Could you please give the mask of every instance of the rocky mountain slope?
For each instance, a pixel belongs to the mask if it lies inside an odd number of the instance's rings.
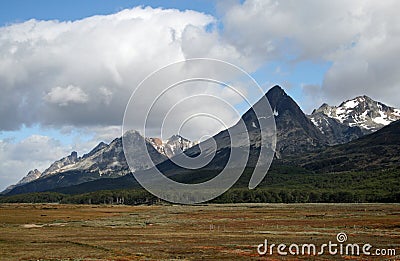
[[[322,150],[309,153],[287,161],[317,172],[330,172],[353,171],[368,171],[376,169],[400,168],[400,120],[387,125],[377,131],[345,144],[336,145]]]
[[[73,166],[82,159],[78,158],[78,156],[77,152],[73,151],[70,155],[65,157],[61,159],[56,161],[50,165],[50,167],[45,170],[40,176],[41,177],[45,177],[50,175],[55,174],[65,169],[71,168]]]
[[[288,96],[280,86],[275,86],[267,92],[266,96],[271,106],[272,111],[270,116],[266,111],[263,116],[254,114],[262,103],[262,99],[255,104],[242,116],[250,141],[250,149],[247,163],[240,164],[248,154],[239,151],[245,151],[244,147],[245,143],[230,144],[233,136],[243,141],[248,135],[238,130],[238,123],[227,130],[222,131],[213,137],[216,145],[216,150],[215,157],[204,167],[194,170],[189,170],[176,165],[173,161],[167,160],[159,164],[157,168],[165,175],[176,181],[181,182],[190,183],[202,182],[210,179],[217,175],[219,170],[225,168],[230,156],[235,152],[242,156],[236,158],[230,167],[233,168],[245,166],[250,167],[254,167],[257,162],[268,165],[270,163],[267,158],[260,159],[260,120],[267,121],[274,117],[276,125],[277,142],[275,149],[271,144],[267,144],[266,151],[268,155],[274,155],[278,158],[284,158],[323,148],[328,144],[326,139],[301,110],[292,98]],[[185,155],[202,160],[212,155],[211,147],[210,150],[205,142],[192,147],[185,151]],[[178,160],[181,155],[177,155],[174,160]],[[203,144],[203,151],[199,150]],[[142,173],[146,176],[146,170]],[[140,171],[136,174],[142,175]]]
[[[15,185],[11,185],[6,188],[2,193],[3,194],[5,194],[12,190],[14,188],[18,186],[20,186],[26,184],[35,180],[39,178],[42,174],[39,170],[35,169],[30,171],[29,171],[27,175],[24,177],[17,183]]]
[[[361,128],[357,126],[351,127],[349,125],[342,123],[336,119],[328,116],[321,112],[315,112],[309,117],[312,122],[326,138],[329,144],[330,145],[343,144],[363,136],[365,135]]]
[[[72,152],[69,156],[55,162],[46,170],[42,174],[39,178],[28,183],[17,186],[7,193],[16,193],[41,191],[58,187],[69,186],[106,177],[116,177],[123,176],[130,173],[125,157],[122,146],[122,138],[116,138],[108,145],[104,144],[100,144],[87,154],[82,157],[77,157],[76,152]],[[127,138],[132,144],[133,147],[140,142],[145,142],[149,152],[154,162],[159,163],[167,159],[167,157],[159,153],[148,141],[136,131],[130,131],[125,134]],[[145,152],[135,151],[133,156],[135,160],[134,170],[141,170],[149,167],[144,159],[146,158]]]
[[[295,155],[321,148],[327,145],[327,140],[302,111],[293,99],[285,93],[285,91],[279,86],[274,86],[265,94],[273,111],[273,115],[263,115],[267,117],[274,117],[276,126],[277,143],[274,152],[277,158],[286,157],[290,155]],[[260,106],[260,100],[241,117],[245,124],[250,140],[250,154],[247,166],[252,166],[257,162],[260,146],[260,126],[259,121],[265,117],[255,114],[253,108]],[[208,168],[217,169],[223,168],[229,157],[231,146],[231,141],[229,132],[234,135],[239,135],[240,139],[242,134],[236,131],[237,124],[228,130],[224,130],[213,137],[217,146],[216,157],[208,164]],[[197,145],[185,151],[185,154],[194,157],[200,153],[199,146]],[[159,165],[162,168],[169,163],[165,162]],[[242,145],[238,144],[239,148]]]
[[[323,134],[327,136],[331,144],[336,144],[345,143],[362,136],[373,132],[395,121],[400,120],[400,110],[386,105],[380,102],[374,100],[365,95],[363,96],[359,96],[353,99],[343,102],[338,106],[331,106],[327,104],[324,104],[319,108],[313,111],[309,117],[314,124]]]
[[[100,143],[88,153],[83,155],[82,157],[78,157],[77,153],[73,152],[68,156],[56,161],[42,173],[36,170],[30,172],[18,183],[7,188],[3,193],[7,193],[17,187],[36,181],[48,184],[50,180],[56,180],[57,186],[64,184],[75,184],[87,179],[91,180],[104,177],[116,177],[123,176],[130,173],[125,157],[122,146],[122,138],[116,138],[108,145],[103,142]],[[138,142],[146,142],[148,150],[153,160],[157,164],[194,145],[194,143],[176,134],[164,142],[156,138],[144,138],[137,131],[132,131],[125,134],[129,136],[133,143]],[[134,171],[150,168],[146,161],[144,152],[136,151],[133,153],[135,158]],[[87,178],[70,175],[71,173],[82,173]],[[45,179],[53,176],[57,176],[50,179]]]
[[[173,135],[168,139],[164,141],[159,138],[147,138],[147,139],[153,146],[158,152],[170,158],[184,151],[197,144],[197,143],[184,138],[182,136],[178,135]]]
[[[281,87],[276,86],[268,91],[266,95],[275,114],[275,118],[277,133],[277,140],[276,157],[279,158],[304,152],[313,150],[320,147],[326,146],[328,142],[327,138],[323,135],[303,112],[297,104],[291,97],[287,95]]]

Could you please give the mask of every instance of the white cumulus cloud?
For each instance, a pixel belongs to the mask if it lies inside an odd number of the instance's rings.
[[[301,1],[247,0],[242,3],[228,5],[222,17],[224,39],[243,53],[253,56],[264,62],[273,61],[294,63],[304,61],[324,61],[332,64],[325,76],[315,100],[306,99],[313,106],[318,106],[321,98],[325,101],[334,104],[357,95],[366,94],[391,105],[400,106],[400,101],[394,93],[398,93],[400,86],[400,61],[399,57],[400,49],[400,16],[396,13],[400,8],[400,2],[395,0],[380,1],[368,0],[358,0],[348,1],[344,0],[330,1],[309,0]],[[308,88],[304,94],[309,95]]]
[[[186,55],[182,47],[183,35],[188,27],[205,31],[207,26],[216,21],[212,16],[190,10],[182,11],[171,9],[159,9],[137,7],[108,15],[94,16],[75,21],[48,21],[32,20],[0,27],[0,91],[0,119],[0,130],[17,130],[23,125],[29,126],[35,124],[57,127],[72,125],[79,127],[120,125],[125,107],[132,92],[141,80],[153,71],[170,63],[185,59]]]
[[[57,104],[61,106],[67,106],[68,104],[75,103],[86,103],[89,99],[87,94],[80,88],[76,86],[70,85],[68,85],[68,86],[64,88],[59,86],[51,89],[50,91],[44,98],[47,102]]]

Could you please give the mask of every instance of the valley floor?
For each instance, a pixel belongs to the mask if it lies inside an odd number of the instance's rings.
[[[336,260],[341,259],[364,260],[400,260],[400,204],[237,204],[186,206],[174,205],[130,206],[88,205],[32,204],[0,204],[0,260],[139,260],[202,259],[233,260],[237,259],[300,260]],[[340,232],[347,234],[347,240],[342,244],[372,244],[371,252],[379,248],[384,250],[395,249],[397,256],[373,257],[340,254],[330,255],[327,248],[323,255],[312,256],[306,255],[289,256],[285,257],[278,255],[276,246],[272,255],[260,257],[256,247],[267,239],[269,244],[298,244],[313,244],[318,247],[326,242],[338,243],[336,236]]]

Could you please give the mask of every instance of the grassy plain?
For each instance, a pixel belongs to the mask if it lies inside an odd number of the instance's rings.
[[[237,204],[186,206],[174,205],[130,206],[88,205],[32,204],[0,204],[0,260],[182,260],[208,260],[212,259],[223,260],[249,259],[260,260],[350,260],[400,260],[400,204]],[[344,231],[348,237],[347,243],[369,243],[375,248],[395,248],[397,256],[376,257],[335,255],[282,257],[277,255],[260,257],[255,248],[267,238],[269,243],[301,244],[305,243],[319,245],[331,241],[336,243],[336,234]]]

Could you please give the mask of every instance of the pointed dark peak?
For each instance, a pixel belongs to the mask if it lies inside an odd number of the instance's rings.
[[[100,142],[97,146],[92,149],[89,153],[83,155],[83,158],[85,158],[89,157],[93,155],[104,148],[108,146],[109,145],[103,142]]]
[[[364,96],[358,96],[361,97],[367,100],[373,100],[373,99],[366,95],[362,95]]]
[[[323,103],[318,109],[314,109],[311,114],[312,115],[314,115],[320,113],[325,114],[329,112],[332,107],[326,103]]]
[[[266,95],[269,96],[280,96],[287,95],[281,86],[277,85],[274,86],[268,91]]]
[[[95,148],[105,147],[109,145],[108,144],[104,142],[100,142]]]
[[[130,141],[131,142],[143,141],[147,142],[147,141],[144,137],[139,131],[135,130],[127,130],[123,135],[123,137],[117,138],[113,140],[110,144],[110,146],[118,146],[122,145],[122,140],[125,139]]]
[[[285,92],[279,85],[275,85],[266,93],[266,97],[268,100],[274,116],[275,116],[275,119],[281,118],[285,114],[290,114],[295,117],[299,116],[300,117],[306,118],[302,111],[296,102],[288,95]],[[256,108],[260,104],[259,100],[255,105],[246,112],[242,117],[243,120],[249,124],[253,125],[252,122],[257,120],[253,108]]]
[[[273,86],[270,90],[271,91],[279,91],[284,92],[283,88],[281,86],[277,85]]]
[[[279,116],[281,112],[286,111],[290,111],[297,114],[298,113],[302,114],[302,111],[296,102],[288,95],[286,93],[279,85],[276,85],[270,89],[267,93],[266,96],[275,115],[275,113]]]
[[[330,107],[327,103],[323,103],[319,108],[321,109],[325,108]]]
[[[289,155],[307,151],[310,151],[323,146],[327,143],[326,139],[305,114],[294,100],[288,95],[285,92],[280,86],[276,85],[269,90],[266,95],[274,115],[275,119],[277,134],[277,139],[278,139],[276,152],[277,157],[281,157],[283,155]]]
[[[70,155],[71,158],[76,159],[77,159],[78,155],[76,151],[72,151]]]

